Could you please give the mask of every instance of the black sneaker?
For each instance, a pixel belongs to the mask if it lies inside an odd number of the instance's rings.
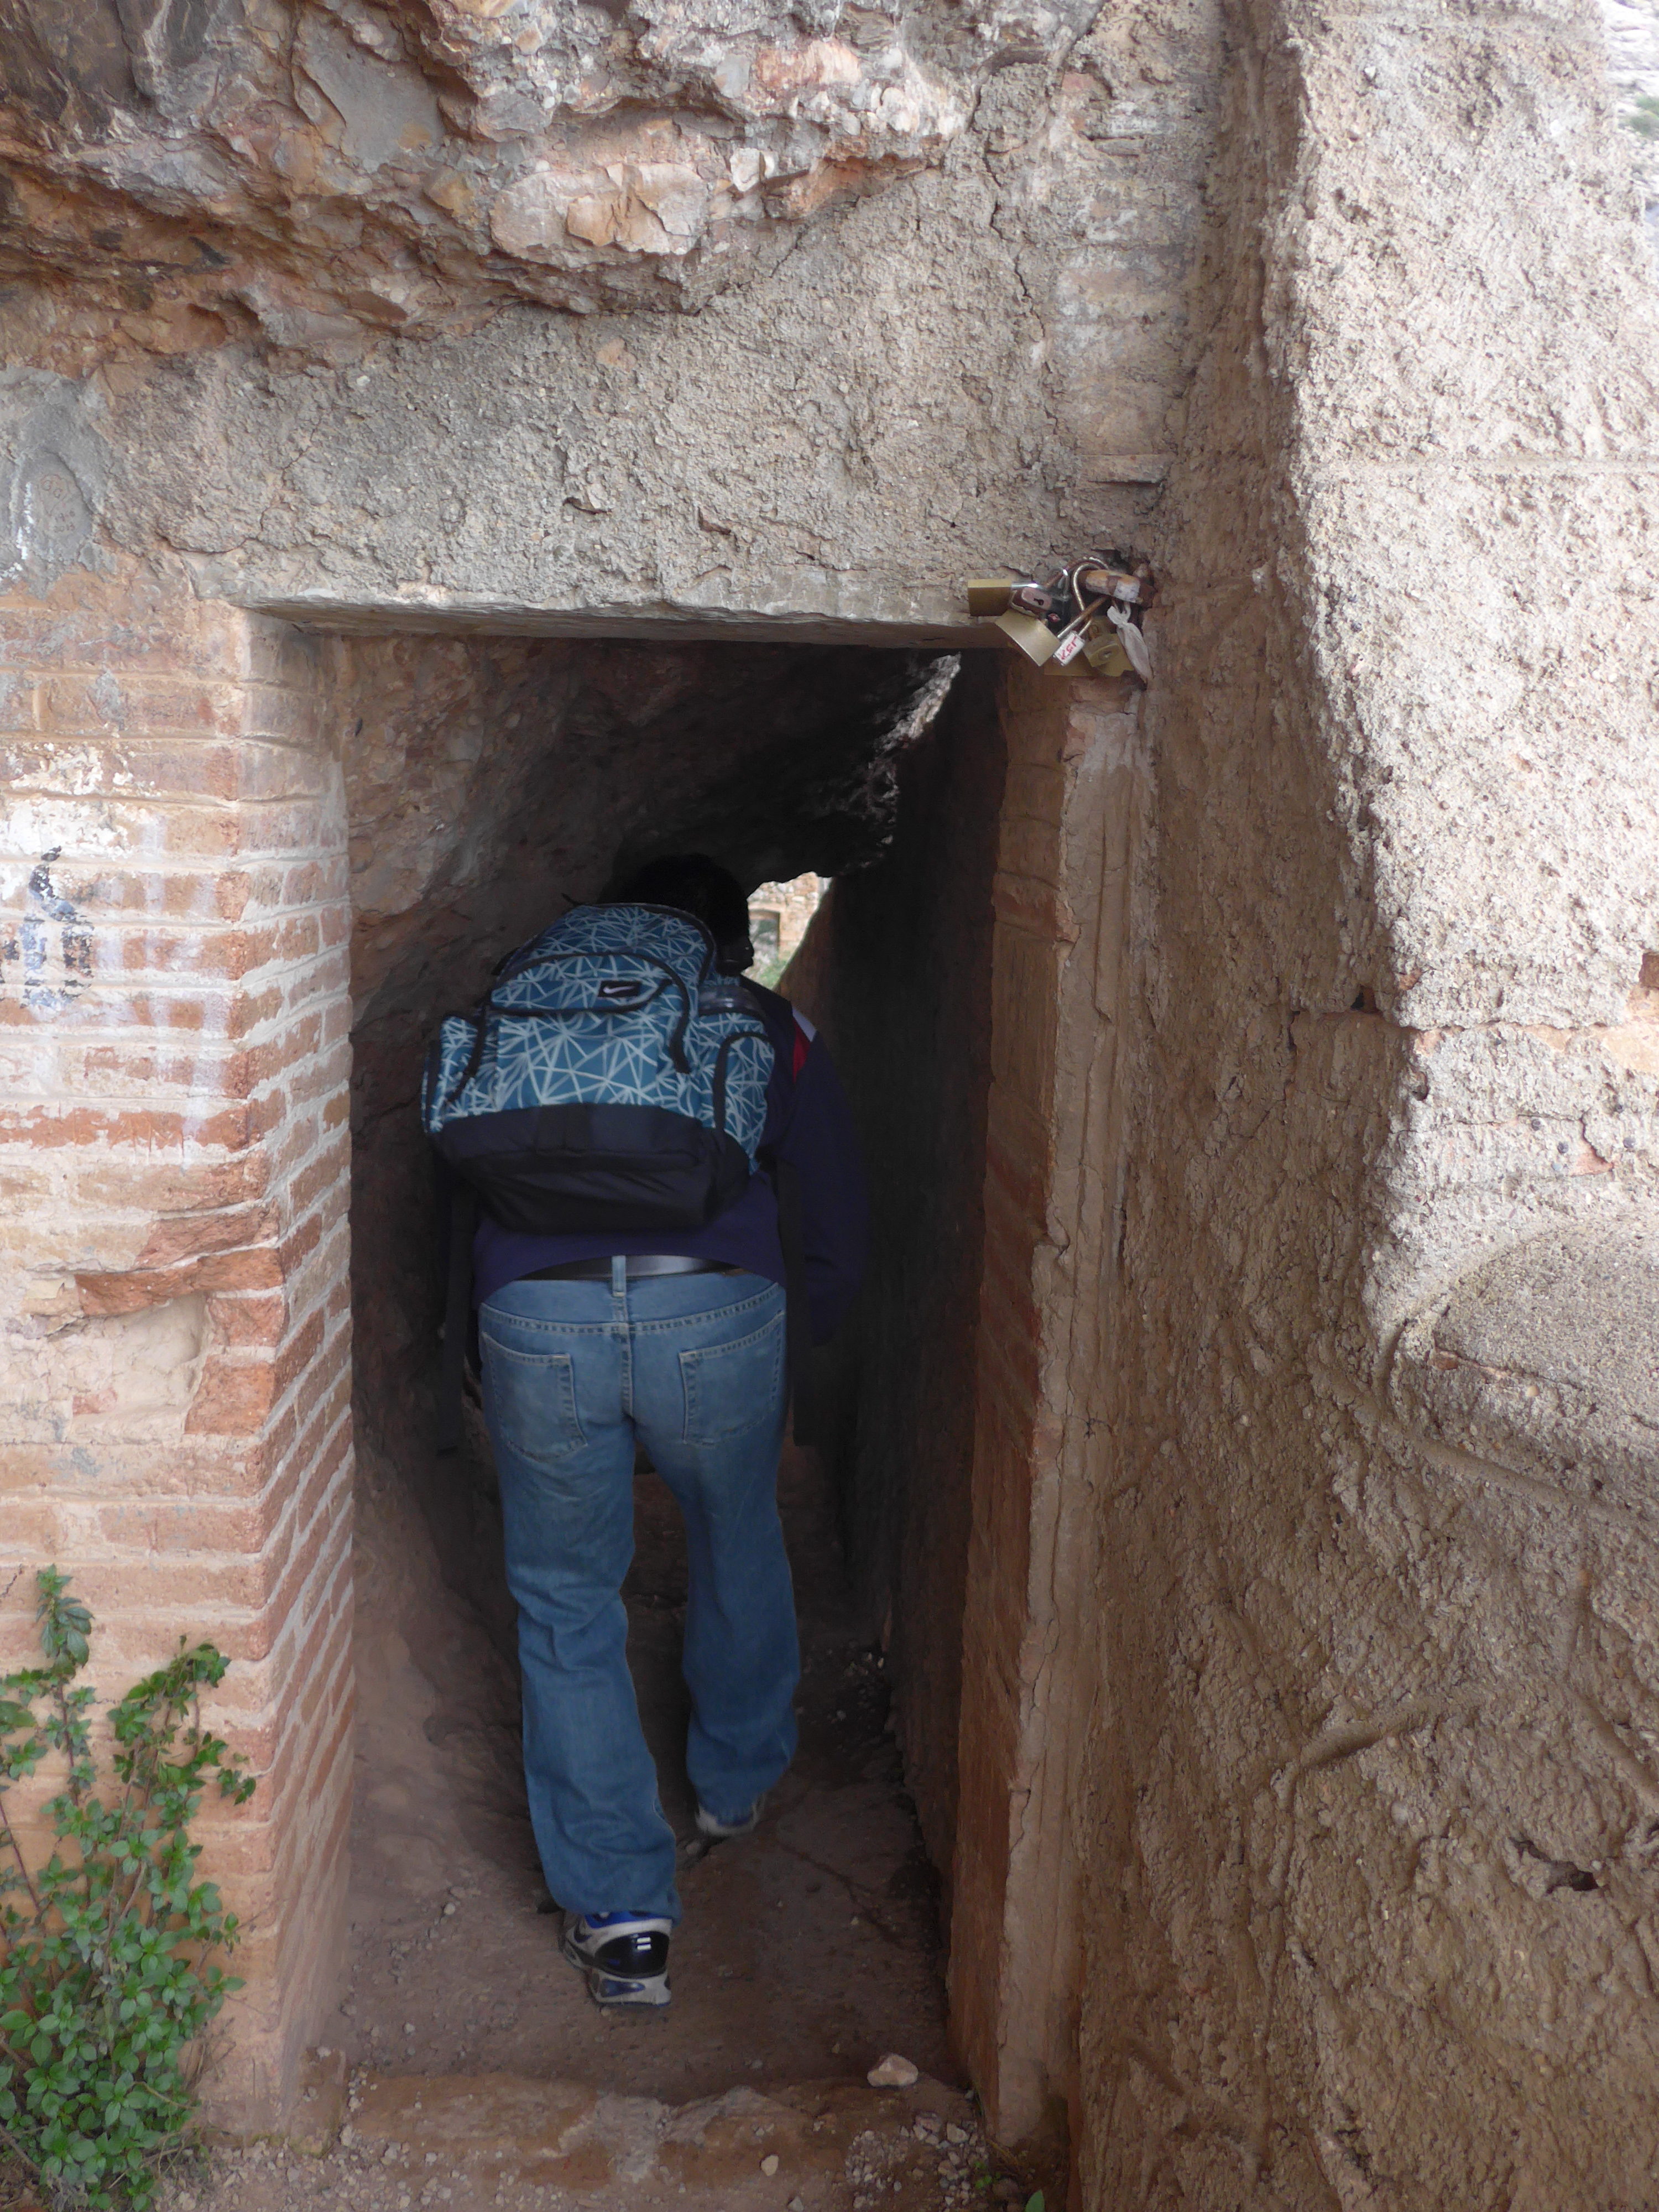
[[[670,2003],[671,1994],[666,1969],[672,1923],[666,1917],[623,1911],[566,1917],[562,1939],[563,1955],[574,1965],[585,1971],[590,1996],[600,2005],[661,2007]]]

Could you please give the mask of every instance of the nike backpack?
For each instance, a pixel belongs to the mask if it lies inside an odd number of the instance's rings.
[[[623,904],[577,907],[507,958],[475,1014],[446,1018],[427,1060],[422,1102],[423,1124],[436,1149],[495,1219],[507,1229],[545,1235],[698,1228],[725,1211],[743,1192],[755,1168],[763,1129],[775,1048],[740,980],[717,973],[714,939],[695,918],[660,907]]]

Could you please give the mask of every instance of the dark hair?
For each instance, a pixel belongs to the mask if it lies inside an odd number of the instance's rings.
[[[665,856],[647,863],[605,895],[605,903],[647,903],[690,914],[705,925],[714,939],[720,967],[728,973],[740,973],[753,963],[747,898],[740,884],[729,871],[705,855],[693,854]]]

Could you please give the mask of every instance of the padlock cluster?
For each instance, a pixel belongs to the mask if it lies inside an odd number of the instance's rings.
[[[1152,660],[1140,619],[1155,593],[1150,567],[1119,551],[1090,553],[1042,580],[1014,575],[969,580],[967,589],[969,614],[991,619],[1035,664],[1063,666],[1081,653],[1097,672],[1107,677],[1132,673],[1146,684],[1152,679]]]

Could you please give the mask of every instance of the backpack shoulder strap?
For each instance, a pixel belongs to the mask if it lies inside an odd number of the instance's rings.
[[[778,1199],[779,1226],[786,1273],[786,1356],[792,1391],[793,1440],[799,1447],[812,1443],[814,1428],[811,1383],[811,1345],[799,1171],[793,1163],[779,1160],[774,1163],[774,1178]]]
[[[440,1363],[435,1449],[441,1455],[453,1454],[459,1446],[463,1431],[462,1407],[464,1369],[471,1324],[472,1245],[477,1222],[477,1199],[471,1186],[457,1178],[450,1196],[445,1310]]]
[[[779,1231],[786,1273],[786,1354],[793,1401],[793,1436],[797,1446],[811,1443],[816,1425],[811,1384],[811,1334],[806,1286],[805,1241],[799,1171],[793,1163],[779,1158],[774,1146],[763,1156],[762,1164],[773,1182],[778,1203]],[[811,1024],[780,994],[750,985],[792,1094],[803,1072],[816,1032]]]

